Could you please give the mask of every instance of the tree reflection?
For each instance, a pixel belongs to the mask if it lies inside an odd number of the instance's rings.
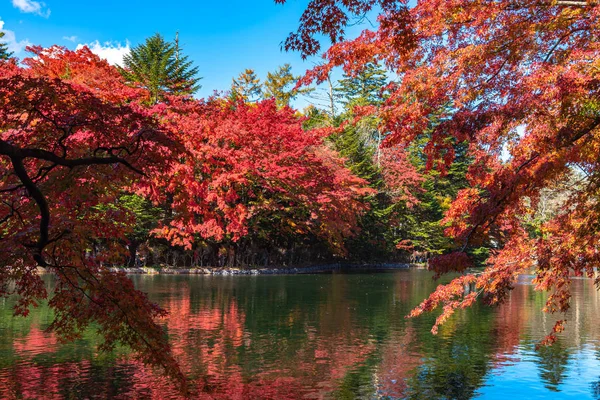
[[[563,382],[570,356],[569,352],[561,341],[557,341],[553,346],[542,346],[537,351],[537,355],[539,359],[537,363],[542,381],[545,383],[545,387],[554,392],[559,392],[559,385]]]
[[[492,373],[499,374],[506,365],[519,362],[518,353],[530,349],[547,391],[559,391],[583,342],[600,337],[597,325],[598,313],[596,292],[588,292],[584,282],[577,283],[571,316],[573,331],[568,330],[554,347],[534,350],[534,344],[551,326],[552,320],[531,312],[542,299],[529,286],[517,285],[507,303],[496,309],[478,307],[458,313],[434,337],[429,331],[435,315],[408,321],[403,317],[436,285],[424,271],[408,271],[396,274],[226,278],[184,277],[137,277],[137,284],[172,313],[163,322],[171,338],[174,351],[195,388],[197,398],[216,399],[297,399],[302,398],[467,399],[475,396]],[[125,348],[110,354],[96,354],[97,337],[92,330],[74,344],[60,344],[45,329],[52,320],[45,307],[32,311],[32,318],[12,320],[6,307],[0,309],[0,398],[126,398],[175,399],[180,397],[175,388],[161,373],[131,359]],[[598,398],[600,383],[590,383],[590,393]]]

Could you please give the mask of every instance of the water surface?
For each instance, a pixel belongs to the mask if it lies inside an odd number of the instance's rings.
[[[429,331],[436,315],[407,320],[404,316],[436,287],[428,272],[418,269],[376,274],[356,274],[212,277],[206,276],[134,276],[135,284],[172,313],[164,322],[172,341],[175,354],[198,391],[198,399],[456,399],[557,398],[600,399],[600,297],[590,280],[574,280],[573,306],[566,331],[552,348],[536,348],[536,344],[553,327],[554,317],[540,312],[545,297],[525,283],[517,285],[508,302],[499,308],[478,307],[457,313],[434,337]],[[52,313],[44,306],[33,311],[27,319],[11,317],[11,300],[0,300],[0,399],[83,399],[178,398],[177,390],[159,372],[135,362],[124,348],[108,355],[99,353],[94,349],[100,339],[91,330],[75,343],[61,344],[46,329],[52,320]]]

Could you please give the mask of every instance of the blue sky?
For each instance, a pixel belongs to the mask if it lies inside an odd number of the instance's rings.
[[[85,44],[113,62],[127,52],[127,46],[134,46],[144,41],[146,37],[158,32],[171,40],[179,30],[180,42],[184,51],[197,66],[203,79],[199,97],[209,96],[215,90],[225,90],[229,88],[232,78],[246,68],[253,68],[262,79],[268,72],[287,62],[292,64],[294,73],[300,74],[311,67],[319,58],[303,61],[298,53],[287,53],[279,48],[289,33],[297,28],[299,18],[309,0],[290,0],[284,5],[275,4],[274,0],[236,0],[220,1],[200,0],[154,1],[121,1],[115,0],[87,1],[48,0],[44,2],[32,0],[0,0],[0,27],[6,34],[5,39],[18,57],[23,57],[26,53],[21,49],[27,44],[38,44],[44,46],[57,44],[72,48]],[[306,105],[305,101],[299,101],[298,107]]]

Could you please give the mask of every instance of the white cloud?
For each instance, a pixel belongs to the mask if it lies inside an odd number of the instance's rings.
[[[73,35],[74,36],[63,36],[63,39],[68,41],[75,42],[77,40],[77,36]]]
[[[130,44],[128,40],[124,46],[120,43],[106,42],[102,44],[97,40],[93,42],[86,44],[78,44],[76,49],[78,50],[86,46],[94,53],[98,55],[101,58],[107,60],[110,64],[115,65],[117,64],[122,65],[123,63],[123,57],[130,52]]]
[[[16,36],[14,32],[10,30],[4,29],[4,21],[0,20],[0,30],[5,34],[0,41],[7,44],[7,48],[9,52],[13,52],[16,55],[22,51],[25,47],[33,45],[26,39],[19,41],[16,40]]]
[[[17,8],[22,12],[27,13],[33,13],[41,16],[47,18],[50,16],[50,9],[46,7],[45,3],[32,0],[12,0],[13,6]]]

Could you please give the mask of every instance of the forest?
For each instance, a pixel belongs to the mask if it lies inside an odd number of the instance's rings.
[[[14,315],[26,316],[31,308],[46,299],[56,316],[50,328],[64,339],[74,339],[92,323],[105,340],[98,347],[107,351],[122,343],[132,348],[144,362],[163,366],[167,373],[186,383],[158,321],[167,312],[150,301],[119,268],[136,266],[257,268],[312,265],[339,262],[365,264],[380,262],[426,263],[436,276],[455,272],[454,279],[439,287],[409,314],[412,318],[440,308],[433,332],[456,311],[481,301],[492,306],[504,302],[519,276],[533,271],[535,288],[550,293],[542,308],[564,314],[568,309],[572,276],[594,277],[600,262],[599,237],[598,169],[600,141],[600,6],[595,1],[503,0],[494,2],[425,0],[416,3],[386,0],[311,0],[283,47],[306,57],[323,53],[323,62],[300,76],[287,64],[276,67],[262,79],[250,68],[231,78],[231,87],[202,100],[194,96],[202,82],[202,74],[177,40],[170,41],[158,33],[132,48],[121,67],[111,65],[87,48],[29,46],[29,56],[19,60],[0,44],[0,297],[18,294]],[[343,29],[368,13],[377,13],[377,26],[348,40]],[[49,294],[37,272],[40,267],[57,275],[57,287]],[[566,322],[559,317],[544,343],[552,343]],[[291,106],[299,96],[314,104],[298,111]],[[341,68],[342,78],[332,78]]]

